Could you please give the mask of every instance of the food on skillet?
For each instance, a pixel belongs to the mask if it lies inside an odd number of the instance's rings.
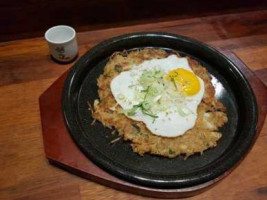
[[[152,48],[129,52],[120,52],[113,54],[105,67],[103,73],[98,79],[98,88],[99,99],[94,101],[93,118],[100,121],[105,126],[115,128],[124,140],[130,141],[133,151],[141,155],[148,153],[162,156],[172,158],[182,154],[187,157],[196,153],[202,153],[205,149],[216,147],[218,141],[222,136],[218,129],[224,125],[227,121],[226,110],[222,103],[218,102],[215,97],[215,91],[207,70],[196,61],[188,57],[182,57],[176,52],[169,53],[161,49]]]

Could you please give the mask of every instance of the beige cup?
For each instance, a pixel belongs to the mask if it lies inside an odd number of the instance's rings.
[[[76,33],[74,29],[72,27],[64,25],[60,25],[52,27],[45,32],[45,38],[48,44],[50,51],[51,54],[54,59],[61,62],[67,62],[71,61],[76,57],[78,53],[78,49],[76,37]]]

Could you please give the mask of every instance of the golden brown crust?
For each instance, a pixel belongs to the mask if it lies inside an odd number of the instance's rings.
[[[110,81],[122,71],[129,70],[131,65],[137,65],[146,60],[149,60],[155,58],[163,58],[169,55],[166,51],[154,48],[152,49],[146,49],[139,51],[117,53],[113,54],[105,67],[104,72],[98,79],[99,94],[100,100],[95,103],[94,108],[93,117],[101,122],[106,126],[115,128],[122,135],[124,140],[130,140],[133,151],[141,155],[148,153],[159,155],[172,158],[184,153],[187,157],[194,154],[216,146],[218,141],[221,137],[221,133],[217,130],[227,122],[227,118],[223,104],[217,101],[214,96],[215,92],[213,85],[212,87],[211,79],[205,68],[201,66],[198,62],[188,57],[189,63],[192,69],[205,83],[205,92],[202,101],[199,105],[197,110],[198,114],[197,120],[195,126],[191,129],[187,131],[184,135],[173,138],[160,137],[151,133],[142,122],[135,121],[126,117],[123,113],[122,109],[116,102],[110,90]]]

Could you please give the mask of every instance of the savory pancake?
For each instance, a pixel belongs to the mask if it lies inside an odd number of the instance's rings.
[[[211,81],[211,79],[206,69],[199,63],[191,58],[187,57],[190,66],[194,73],[204,81],[205,87],[204,96],[197,109],[197,117],[196,122],[193,128],[187,131],[182,136],[168,138],[156,135],[150,132],[143,122],[131,119],[126,116],[122,108],[116,101],[111,91],[110,84],[112,80],[122,72],[125,71],[130,70],[133,65],[137,65],[147,60],[165,58],[172,54],[182,57],[176,52],[169,53],[161,49],[151,48],[145,49],[128,53],[126,51],[116,53],[110,57],[110,59],[106,65],[103,73],[98,79],[98,88],[99,100],[94,101],[93,118],[100,121],[105,126],[110,128],[114,127],[123,138],[125,140],[131,141],[132,150],[140,155],[148,153],[172,158],[181,154],[185,155],[187,157],[196,153],[202,153],[205,149],[216,147],[218,141],[222,136],[218,129],[218,128],[223,126],[227,121],[226,110],[222,103],[218,102],[215,97],[215,91]]]

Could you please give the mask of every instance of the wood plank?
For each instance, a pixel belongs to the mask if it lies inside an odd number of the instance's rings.
[[[101,28],[115,27],[129,25],[145,23],[153,23],[164,20],[178,19],[203,16],[241,11],[244,11],[267,8],[265,0],[256,0],[252,1],[246,0],[241,1],[219,0],[215,2],[208,0],[197,1],[193,0],[170,0],[163,2],[159,0],[133,1],[129,0],[103,0],[99,1],[95,0],[78,0],[74,1],[66,0],[51,1],[53,0],[40,1],[22,0],[24,1],[15,0],[11,1],[5,0],[0,1],[0,24],[6,28],[0,29],[0,41],[13,40],[26,37],[41,36],[45,30],[52,26],[59,24],[68,24],[75,27],[78,31],[91,30],[95,30]]]
[[[249,12],[237,15],[235,14],[230,14],[218,16],[215,16],[204,18],[204,20],[211,24],[218,33],[222,38],[223,39],[242,37],[253,35],[266,34],[267,32],[267,23],[266,19],[267,17],[267,13],[266,11],[263,11],[259,12],[255,12],[249,13]]]
[[[17,83],[21,83],[41,79],[46,79],[52,77],[59,76],[73,65],[73,63],[65,65],[58,64],[51,60],[46,46],[40,44],[46,44],[41,38],[36,41],[36,46],[27,46],[28,43],[24,41],[19,41],[16,43],[8,44],[7,47],[8,50],[6,52],[6,45],[2,49],[0,46],[0,53],[5,51],[6,53],[6,56],[0,58],[0,86],[5,85]],[[266,45],[267,45],[267,35],[260,35],[258,36],[253,36],[235,39],[221,40],[210,41],[207,43],[216,48],[233,50],[236,49],[247,48],[248,50],[251,46],[256,49],[260,49]],[[99,34],[95,32],[87,34],[87,38],[91,38],[92,41],[87,43],[80,45],[79,52],[80,57],[96,43],[90,36]],[[239,50],[238,56],[245,60],[248,54],[245,51]],[[256,62],[259,55],[262,59],[266,59],[262,54],[258,54],[255,52],[253,57]],[[86,38],[86,34],[82,33],[81,41]],[[18,48],[13,51],[12,50],[15,45],[18,44]],[[246,61],[246,63],[250,68],[251,62]],[[266,78],[263,77],[260,79],[264,80]],[[25,48],[19,48],[24,46],[25,44]],[[256,74],[262,75],[262,73],[258,73]],[[35,48],[40,45],[40,48]],[[265,51],[263,49],[258,51]],[[266,63],[265,60],[261,61]]]
[[[51,60],[45,40],[42,38],[36,38],[36,39],[16,41],[14,42],[9,42],[0,44],[0,55],[4,55],[0,59],[0,86],[10,84],[49,78],[57,75],[58,76],[61,74],[73,64],[63,65],[57,64]],[[124,33],[133,32],[137,32],[141,30],[146,31],[165,31],[174,32],[193,37],[197,37],[201,40],[219,39],[216,35],[215,31],[208,25],[203,23],[198,19],[191,19],[193,20],[177,21],[172,23],[168,22],[149,25],[141,25],[132,27],[128,27],[116,29],[109,29],[103,32],[99,31],[87,32],[78,34],[79,50],[79,55],[82,55],[94,45],[101,41]],[[207,30],[202,34],[196,34],[201,30]]]
[[[78,185],[65,185],[63,186],[55,187],[48,189],[42,189],[42,190],[38,192],[34,192],[33,194],[29,194],[23,195],[17,198],[14,199],[17,200],[48,200],[55,199],[74,200],[79,200],[81,199],[79,187]]]
[[[46,190],[53,192],[53,188],[60,188],[62,184],[63,178],[67,173],[50,166],[47,161],[43,150],[42,135],[40,122],[40,118],[38,98],[55,79],[55,78],[45,80],[32,82],[22,84],[17,84],[0,88],[0,96],[5,97],[0,99],[0,105],[6,105],[1,107],[0,112],[0,131],[1,135],[0,140],[0,170],[0,199],[9,199],[10,195],[13,198],[26,197],[23,199],[33,199],[37,196],[36,191],[43,193],[41,196],[45,196]],[[56,196],[64,195],[63,191],[53,194]],[[66,183],[69,178],[74,178],[70,175],[67,175]],[[75,195],[73,190],[71,194]]]
[[[245,48],[237,49],[234,51],[244,62],[245,63],[250,67],[265,85],[266,87],[267,85],[267,58],[266,54],[267,50],[267,46],[262,46],[264,47],[257,47]]]
[[[183,35],[194,38],[212,45],[217,48],[232,49],[254,46],[263,46],[267,44],[267,34],[256,35],[262,33],[258,30],[255,35],[224,40],[220,40],[222,36],[218,32],[208,20],[209,19],[216,20],[226,19],[227,17],[223,15],[219,17],[201,18],[179,20],[168,22],[163,22],[151,24],[109,29],[101,31],[96,31],[80,33],[78,34],[79,50],[79,55],[82,55],[93,46],[99,42],[112,37],[131,32],[148,31],[164,31]],[[60,65],[52,61],[50,58],[47,45],[43,38],[36,38],[28,40],[22,40],[3,43],[0,44],[0,86],[10,84],[19,83],[41,79],[45,79],[56,76],[60,76],[63,72],[69,68],[73,64],[64,65]],[[258,16],[259,12],[252,12],[252,16]],[[236,18],[236,15],[229,15],[229,19]],[[261,16],[265,16],[267,12],[263,12]],[[258,17],[255,22],[259,22]],[[251,17],[250,22],[251,22],[253,17]],[[265,33],[264,28],[262,32]]]
[[[210,45],[216,48],[228,50],[234,50],[239,48],[239,49],[243,48],[256,47],[266,46],[267,44],[267,34],[261,34],[263,35],[259,35],[253,36],[255,35],[250,36],[235,38],[212,41],[206,42]]]

